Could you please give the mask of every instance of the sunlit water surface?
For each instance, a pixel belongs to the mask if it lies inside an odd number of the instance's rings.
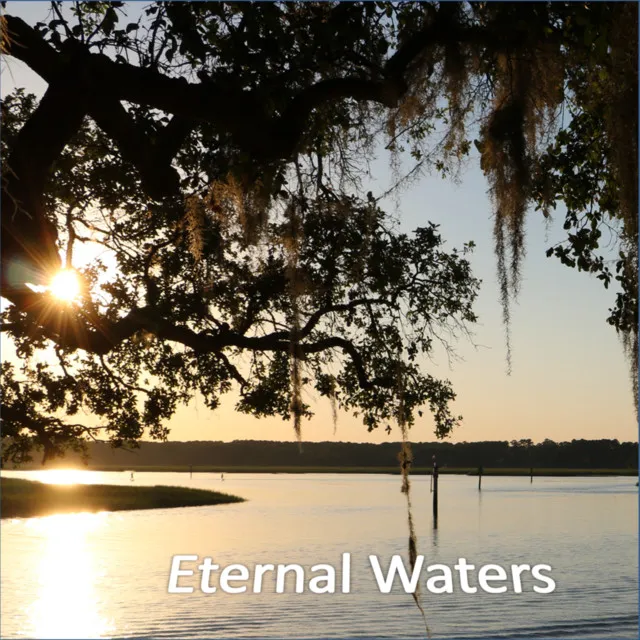
[[[367,556],[377,554],[385,568],[391,556],[407,550],[407,511],[398,476],[344,475],[226,474],[223,482],[218,474],[135,473],[135,485],[166,484],[223,490],[249,499],[241,504],[130,512],[64,515],[2,521],[0,637],[61,638],[125,637],[138,638],[425,638],[424,624],[412,599],[397,584],[389,595],[379,592]],[[411,481],[419,553],[426,557],[422,587],[424,608],[433,638],[638,638],[638,496],[634,478],[534,478],[484,478],[481,494],[473,477],[441,476],[438,529],[433,527],[429,476]],[[167,594],[171,558],[175,553],[208,556],[221,565],[239,563],[251,568],[257,563],[339,564],[342,552],[352,553],[351,594],[275,593],[266,580],[263,594],[202,594],[197,577],[181,579],[180,585],[196,586],[193,594]],[[523,593],[462,593],[456,578],[454,594],[435,595],[425,590],[427,565],[441,563],[453,567],[461,556],[474,565],[549,564],[558,587],[552,594],[533,593],[533,581],[523,581]],[[9,472],[5,475],[52,481],[131,484],[129,473]]]

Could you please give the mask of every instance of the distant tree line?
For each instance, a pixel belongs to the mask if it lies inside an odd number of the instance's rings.
[[[210,466],[236,466],[367,467],[392,467],[397,465],[398,443],[394,442],[379,444],[339,442],[304,443],[301,452],[296,442],[250,441],[225,442],[207,441],[173,442],[142,442],[139,449],[131,451],[112,448],[107,442],[94,442],[89,445],[90,465],[139,465],[160,466],[177,465]],[[636,469],[638,465],[638,444],[634,442],[620,442],[616,440],[576,440],[558,443],[548,439],[536,444],[530,440],[494,441],[451,443],[446,442],[418,443],[413,444],[413,466],[418,467],[430,466],[434,454],[441,468],[450,467],[475,468],[482,464],[485,468],[508,468],[521,467],[583,469],[605,468],[612,469]]]

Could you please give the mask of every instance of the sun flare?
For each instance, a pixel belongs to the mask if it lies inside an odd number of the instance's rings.
[[[58,272],[52,279],[50,285],[50,290],[54,297],[62,301],[70,302],[76,299],[80,293],[80,282],[77,273],[73,270],[69,269],[65,269]]]

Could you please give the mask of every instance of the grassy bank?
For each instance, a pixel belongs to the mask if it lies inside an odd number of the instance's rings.
[[[224,504],[244,501],[236,496],[210,491],[178,487],[162,486],[145,487],[141,486],[99,485],[52,485],[26,480],[2,477],[1,482],[1,517],[28,517],[48,515],[56,513],[134,510]]]
[[[213,473],[318,473],[369,474],[400,474],[399,466],[265,466],[253,465],[235,466],[205,465],[189,467],[188,465],[90,465],[82,468],[87,470],[117,472],[129,471],[150,472]],[[635,469],[587,468],[533,468],[534,476],[637,476],[639,472]],[[530,468],[485,468],[482,473],[486,476],[530,476]],[[477,475],[478,467],[440,467],[440,474]],[[432,467],[413,467],[411,473],[415,475],[429,475],[432,471]],[[42,466],[37,468],[42,471]]]

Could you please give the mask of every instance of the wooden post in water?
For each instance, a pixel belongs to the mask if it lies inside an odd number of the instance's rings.
[[[433,470],[432,474],[433,482],[433,512],[434,526],[437,526],[438,512],[438,466],[434,456]]]
[[[530,470],[530,483],[534,482],[533,481],[533,467],[531,467]]]
[[[478,468],[478,491],[481,491],[482,478],[483,472],[483,467],[481,464]]]

